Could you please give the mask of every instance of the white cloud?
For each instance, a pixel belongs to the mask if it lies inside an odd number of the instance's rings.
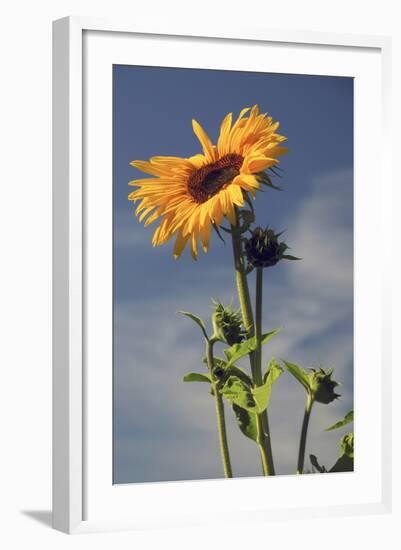
[[[344,197],[349,197],[349,189],[353,186],[352,171],[345,170],[318,178],[313,181],[313,196],[308,198],[299,208],[297,219],[291,225],[291,243],[294,250],[300,250],[307,261],[299,262],[297,271],[292,271],[293,284],[299,284],[305,293],[322,296],[325,300],[342,301],[348,300],[351,295],[352,289],[349,284],[353,276],[353,241],[348,217],[353,205],[344,204]]]
[[[290,228],[286,235],[294,253],[303,257],[302,261],[286,264],[282,283],[274,289],[267,286],[265,315],[266,321],[284,323],[285,330],[280,337],[281,352],[289,353],[306,340],[323,338],[326,333],[331,330],[336,331],[338,338],[345,337],[343,342],[326,339],[327,350],[336,359],[335,365],[343,366],[349,359],[349,339],[348,328],[341,332],[341,324],[351,323],[353,307],[353,248],[350,221],[345,219],[350,209],[341,198],[343,189],[352,186],[352,172],[343,171],[316,179],[313,183],[314,194],[300,205],[296,214],[287,223]],[[325,361],[324,357],[316,356],[315,361]],[[335,350],[329,348],[334,346]]]

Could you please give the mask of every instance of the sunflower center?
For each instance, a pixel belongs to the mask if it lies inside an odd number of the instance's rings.
[[[189,178],[188,183],[188,191],[195,201],[199,203],[206,202],[209,198],[218,193],[220,189],[233,180],[239,174],[243,161],[243,156],[236,154],[229,154],[224,156],[217,161],[207,165],[193,172]]]

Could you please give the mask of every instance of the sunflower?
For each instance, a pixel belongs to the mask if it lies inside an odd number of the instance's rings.
[[[212,225],[219,226],[225,216],[232,225],[236,224],[236,207],[243,207],[246,194],[250,193],[254,198],[265,176],[264,172],[278,163],[277,157],[288,150],[280,145],[287,138],[276,133],[280,122],[274,122],[270,116],[260,113],[256,104],[252,109],[247,108],[243,109],[234,123],[231,112],[222,121],[217,145],[213,145],[208,135],[196,120],[192,120],[193,130],[200,142],[203,152],[188,158],[165,156],[154,156],[147,161],[135,160],[130,165],[153,177],[134,180],[128,184],[140,188],[129,194],[129,200],[140,202],[135,212],[140,222],[144,220],[145,227],[157,220],[160,222],[153,236],[152,242],[154,246],[159,246],[175,236],[174,257],[178,259],[189,240],[192,257],[197,258],[199,241],[205,253],[208,249]]]

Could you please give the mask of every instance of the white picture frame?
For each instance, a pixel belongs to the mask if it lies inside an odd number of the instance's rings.
[[[203,524],[198,512],[211,496],[220,505],[231,502],[226,514],[220,513],[219,521],[264,520],[267,509],[270,517],[308,517],[314,514],[339,515],[389,512],[391,508],[391,362],[388,324],[390,298],[386,267],[389,261],[389,249],[381,266],[365,277],[372,294],[372,310],[377,314],[374,326],[361,331],[363,339],[371,338],[373,328],[380,334],[368,362],[378,359],[380,367],[371,365],[371,372],[380,372],[378,398],[371,413],[371,429],[380,444],[370,463],[375,473],[369,486],[362,474],[346,499],[333,485],[341,485],[341,477],[334,480],[332,476],[307,476],[314,480],[293,476],[268,480],[275,494],[291,491],[293,506],[287,506],[285,500],[266,503],[255,499],[251,508],[236,510],[234,496],[239,491],[255,491],[261,479],[222,480],[126,486],[115,501],[109,469],[111,463],[106,440],[98,437],[92,420],[96,406],[96,419],[105,427],[106,437],[111,438],[111,392],[107,349],[97,380],[88,375],[92,334],[90,293],[97,292],[88,284],[87,270],[91,262],[106,262],[111,260],[94,252],[95,223],[107,245],[111,242],[110,225],[104,222],[102,230],[88,202],[84,183],[91,169],[92,141],[88,142],[86,131],[94,115],[89,112],[85,88],[90,78],[108,78],[104,63],[114,63],[113,55],[121,62],[129,62],[131,49],[125,47],[124,57],[119,57],[117,43],[122,41],[145,40],[148,47],[142,53],[141,64],[164,64],[168,48],[183,56],[182,44],[198,44],[205,61],[192,48],[196,67],[216,67],[207,55],[214,48],[235,48],[241,60],[240,49],[246,45],[261,48],[265,46],[315,52],[314,67],[326,65],[321,74],[337,74],[341,65],[341,75],[354,76],[354,66],[343,64],[346,57],[355,56],[355,64],[361,63],[361,81],[369,71],[374,79],[371,101],[378,114],[377,128],[385,145],[389,130],[390,61],[391,43],[388,37],[358,36],[294,31],[213,29],[143,28],[140,23],[118,22],[79,17],[69,17],[54,22],[53,47],[53,328],[53,527],[67,533],[179,525]],[[374,223],[389,232],[389,212],[391,208],[391,168],[385,155],[379,157],[371,175],[366,173],[367,187],[372,185],[369,178],[376,178],[380,208]],[[374,198],[363,198],[355,203],[361,226],[356,238],[361,240],[361,266],[369,254],[361,232],[377,203]],[[97,154],[111,144],[110,112],[102,128],[110,131],[104,141],[96,141]],[[319,500],[317,495],[328,489],[333,490],[333,502]],[[362,159],[368,144],[355,142],[356,157]],[[360,407],[366,406],[373,387],[366,384],[367,399],[360,398]],[[305,61],[298,57],[292,61],[305,74]],[[306,482],[311,496],[308,502],[301,500]],[[95,327],[107,339],[108,323]],[[107,206],[107,192],[98,206],[102,213]],[[363,318],[363,282],[361,278],[360,313]],[[101,458],[97,467],[90,458],[96,451]],[[99,101],[110,102],[107,89]],[[240,68],[232,60],[223,68]],[[355,116],[362,114],[356,99]],[[110,313],[110,300],[101,304]],[[104,397],[102,409],[96,403],[100,396]],[[101,284],[110,285],[107,273]],[[370,466],[360,463],[360,473]],[[323,58],[319,48],[327,52],[328,58]],[[280,72],[279,59],[276,68],[269,68]],[[359,452],[364,455],[363,440]],[[361,389],[364,382],[357,376]],[[184,57],[181,66],[188,66]],[[224,493],[224,503],[218,499]],[[353,484],[349,477],[344,483]],[[185,500],[185,508],[178,503]],[[161,39],[166,47],[160,48]]]

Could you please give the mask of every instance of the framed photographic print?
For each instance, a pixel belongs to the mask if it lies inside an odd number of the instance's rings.
[[[389,40],[385,38],[265,31],[214,32],[150,29],[84,18],[68,18],[54,22],[54,527],[67,532],[196,524],[212,521],[243,521],[317,513],[338,514],[384,512],[390,508],[390,364],[384,310],[389,299],[386,281],[387,245],[384,241],[390,197],[390,169],[383,154],[388,122]]]

